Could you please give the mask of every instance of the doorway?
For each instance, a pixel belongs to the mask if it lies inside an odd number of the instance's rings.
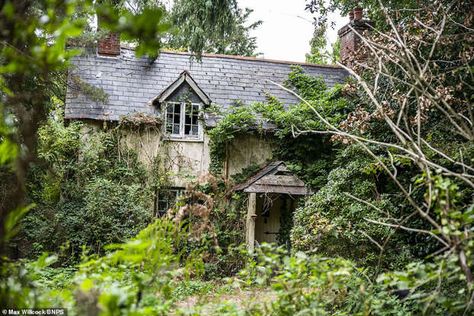
[[[255,239],[258,245],[264,242],[269,243],[275,243],[281,245],[290,245],[289,238],[290,232],[293,225],[293,214],[297,204],[296,198],[287,194],[269,193],[257,194],[256,209],[255,230]]]

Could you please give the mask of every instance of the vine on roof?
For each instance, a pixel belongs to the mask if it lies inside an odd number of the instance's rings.
[[[311,107],[304,103],[295,104],[285,107],[275,96],[267,95],[267,102],[259,102],[246,106],[232,106],[218,123],[216,127],[209,131],[211,163],[210,171],[215,174],[221,173],[226,153],[226,146],[239,135],[246,134],[267,135],[272,133],[275,144],[274,157],[285,161],[289,167],[309,185],[313,187],[318,187],[325,183],[329,166],[331,159],[326,159],[331,153],[333,144],[326,135],[316,138],[303,132],[307,130],[325,130],[325,126],[317,117]],[[301,66],[293,66],[285,85],[295,90],[310,102],[311,106],[317,108],[327,119],[336,124],[342,121],[354,107],[344,98],[341,85],[328,89],[323,79],[305,74]],[[271,131],[263,128],[263,122],[275,125]],[[318,161],[318,157],[324,159]]]
[[[71,75],[70,77],[72,82],[74,86],[92,100],[98,102],[104,103],[104,104],[108,102],[109,95],[101,88],[95,86],[85,81],[77,75]]]
[[[163,121],[161,117],[156,115],[140,112],[136,112],[130,115],[120,117],[119,126],[133,127],[137,128],[140,127],[160,127]]]

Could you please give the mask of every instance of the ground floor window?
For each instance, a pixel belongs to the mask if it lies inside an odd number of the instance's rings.
[[[167,189],[162,189],[157,192],[156,196],[155,211],[155,215],[159,217],[163,216],[168,210],[174,206],[176,202],[185,190],[182,188],[169,188]]]

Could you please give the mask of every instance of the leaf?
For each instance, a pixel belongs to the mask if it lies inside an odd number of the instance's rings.
[[[20,207],[9,212],[7,216],[6,217],[4,229],[5,233],[4,237],[4,242],[6,242],[12,238],[14,236],[15,236],[18,231],[18,225],[21,220],[31,209],[35,207],[35,204],[30,204],[30,205],[22,207]]]

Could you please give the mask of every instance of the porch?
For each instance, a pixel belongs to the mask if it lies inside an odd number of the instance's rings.
[[[253,252],[256,246],[263,242],[285,244],[289,243],[288,237],[291,226],[293,213],[296,208],[298,199],[310,193],[309,189],[305,185],[298,177],[288,170],[283,161],[275,161],[266,166],[245,182],[235,187],[235,191],[242,191],[248,194],[248,205],[246,223],[246,241],[249,252]]]

